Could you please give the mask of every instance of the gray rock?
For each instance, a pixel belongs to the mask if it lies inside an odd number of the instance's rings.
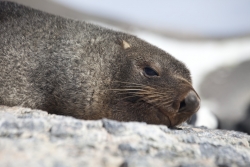
[[[78,120],[71,117],[52,115],[40,110],[33,110],[26,108],[0,106],[0,166],[6,166],[11,167],[22,166],[43,167],[41,166],[56,167],[89,166],[102,167],[149,167],[154,166],[161,167],[166,166],[191,167],[195,166],[199,167],[228,166],[250,166],[250,150],[249,146],[250,140],[250,136],[246,134],[234,131],[220,130],[212,130],[201,127],[193,127],[185,125],[178,127],[181,129],[170,129],[162,125],[148,125],[144,123],[132,122],[119,122],[105,119],[96,121],[82,120]]]

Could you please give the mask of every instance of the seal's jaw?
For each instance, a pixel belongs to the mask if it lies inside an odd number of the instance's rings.
[[[173,104],[169,107],[165,107],[163,106],[158,109],[159,113],[160,112],[169,119],[170,125],[167,126],[172,127],[173,127],[180,124],[190,118],[193,114],[197,112],[200,106],[200,99],[198,95],[195,91],[191,90],[184,96],[183,100],[173,102]]]

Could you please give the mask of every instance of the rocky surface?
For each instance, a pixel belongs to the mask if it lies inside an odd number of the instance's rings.
[[[44,166],[49,167],[70,167],[74,166],[105,167],[149,167],[154,166],[161,167],[165,166],[188,167],[199,166],[204,167],[221,166],[250,166],[250,150],[249,146],[250,140],[250,136],[240,132],[221,130],[210,130],[203,127],[199,127],[181,126],[180,129],[170,129],[165,126],[149,125],[144,123],[132,122],[119,122],[105,119],[101,120],[93,121],[78,120],[73,118],[48,114],[43,111],[17,107],[10,107],[0,106],[0,167],[6,167],[25,166],[40,167]]]

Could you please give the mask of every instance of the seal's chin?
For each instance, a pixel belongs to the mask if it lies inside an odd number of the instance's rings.
[[[170,109],[171,110],[166,110],[158,109],[158,113],[159,111],[168,121],[165,123],[163,123],[169,127],[174,127],[184,122],[190,118],[195,112],[187,112],[181,111],[181,112],[177,110],[177,111],[172,110]]]
[[[182,123],[183,122],[190,118],[193,114],[197,112],[200,107],[200,99],[196,92],[192,90],[186,94],[186,95],[183,100],[179,101],[173,103],[172,107],[163,108],[165,107],[158,108],[158,111],[162,113],[169,121],[170,125],[167,125],[171,127],[172,127]]]
[[[171,113],[172,112],[166,111],[168,110],[158,109],[158,113],[159,112],[165,117],[167,117],[165,118],[169,120],[168,121],[165,125],[169,126],[167,127],[172,127],[173,125],[172,124],[173,120],[171,118],[173,117],[170,117]]]

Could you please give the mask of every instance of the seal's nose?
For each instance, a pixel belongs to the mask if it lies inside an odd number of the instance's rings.
[[[200,103],[200,99],[196,93],[192,90],[191,90],[187,95],[184,100],[181,101],[180,105],[179,112],[195,112],[199,109]]]

